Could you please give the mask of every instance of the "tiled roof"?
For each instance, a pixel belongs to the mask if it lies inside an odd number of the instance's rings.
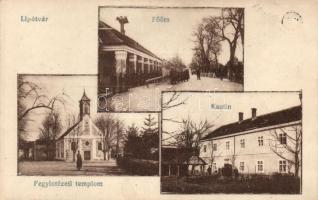
[[[99,29],[98,33],[99,37],[100,45],[108,46],[119,45],[126,45],[132,48],[149,55],[160,60],[162,60],[160,58],[150,51],[131,38],[124,34],[123,34],[102,21],[99,21]]]
[[[251,118],[244,120],[240,122],[231,123],[226,125],[224,125],[216,129],[202,138],[201,140],[204,140],[213,138],[221,136],[224,136],[232,134],[241,132],[248,131],[255,129],[267,127],[281,124],[288,123],[301,120],[302,116],[302,110],[301,106],[297,106],[275,112],[273,112],[268,114],[257,116],[255,119]]]

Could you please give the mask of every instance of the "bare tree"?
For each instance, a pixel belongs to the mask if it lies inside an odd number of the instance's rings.
[[[182,99],[180,101],[180,95],[183,93],[174,91],[173,92],[165,93],[165,94],[167,97],[163,103],[162,101],[162,110],[165,110],[175,107],[185,104],[185,102],[186,102],[188,98]],[[161,119],[164,120],[169,120],[167,119]]]
[[[42,93],[41,88],[36,84],[25,80],[21,74],[18,78],[18,82],[17,86],[18,92],[18,108],[17,110],[18,114],[17,119],[18,117],[18,135],[19,139],[25,139],[27,130],[26,129],[27,123],[32,120],[28,114],[35,110],[41,109],[45,109],[50,111],[54,111],[57,104],[61,104],[61,105],[65,106],[66,101],[66,97],[68,97],[64,92],[55,96],[51,98]]]
[[[167,138],[164,141],[171,140],[169,143],[170,145],[174,145],[187,149],[191,149],[197,151],[200,146],[200,140],[205,133],[213,127],[214,126],[207,121],[207,120],[196,123],[193,121],[188,117],[188,119],[183,119],[181,123],[180,130],[171,133],[165,132],[171,136]]]
[[[69,114],[69,123],[68,128],[73,128],[73,132],[71,136],[71,142],[72,158],[73,162],[75,162],[75,158],[77,150],[78,150],[79,142],[78,135],[79,137],[80,131],[80,127],[78,125],[79,121],[76,116],[75,114],[71,114],[70,116]]]
[[[118,120],[117,119],[116,123],[115,142],[116,140],[116,150],[115,148],[116,158],[120,157],[119,156],[120,150],[120,146],[124,143],[125,139],[124,129],[124,125],[122,121]]]
[[[235,54],[238,42],[239,37],[244,45],[244,10],[239,8],[224,8],[226,9],[222,9],[222,12],[220,17],[210,17],[206,19],[207,23],[213,25],[214,29],[218,29],[214,32],[218,33],[221,38],[229,44],[230,52],[229,65],[232,66],[234,62],[235,58]]]
[[[301,165],[301,161],[302,139],[302,130],[301,126],[293,126],[286,128],[274,129],[271,133],[271,134],[274,139],[274,141],[270,143],[270,147],[273,152],[278,156],[283,159],[287,161],[289,165],[294,166],[295,171],[294,172],[296,178],[299,174],[299,169]],[[291,157],[287,155],[292,155]]]
[[[62,129],[62,124],[61,119],[59,113],[55,112],[51,112],[50,114],[46,116],[42,122],[42,127],[40,127],[40,139],[44,140],[46,145],[46,149],[47,159],[49,159],[50,150],[50,146],[54,145],[54,143],[57,137],[60,133]]]
[[[193,50],[195,51],[193,61],[198,63],[196,64],[200,66],[202,65],[206,67],[207,68],[209,68],[214,61],[215,64],[213,65],[217,66],[218,64],[218,56],[221,50],[221,46],[220,42],[224,39],[221,38],[217,28],[217,25],[207,18],[204,18],[200,24],[198,26],[195,32],[194,33],[195,41],[194,39],[195,46]]]
[[[116,143],[117,140],[118,142],[118,137],[116,137],[116,136],[119,131],[117,130],[116,129],[120,126],[117,126],[117,121],[109,114],[103,114],[99,116],[98,116],[95,121],[96,126],[101,130],[102,134],[102,147],[104,155],[104,160],[109,160],[110,158],[110,151],[112,148]]]

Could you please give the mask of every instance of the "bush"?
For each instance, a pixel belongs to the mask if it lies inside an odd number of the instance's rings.
[[[128,158],[124,157],[125,158],[119,158],[116,160],[119,167],[123,168],[125,170],[133,175],[140,175],[149,176],[158,175],[159,173],[159,163],[158,161],[148,160],[136,159],[132,158]]]

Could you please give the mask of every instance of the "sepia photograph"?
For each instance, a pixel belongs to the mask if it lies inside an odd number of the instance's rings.
[[[160,111],[160,91],[243,91],[244,77],[244,8],[187,8],[177,7],[173,8],[155,7],[99,7],[98,32],[98,103],[99,112],[106,112],[111,111],[122,112],[145,111]]]
[[[127,176],[159,176],[159,144],[158,113],[97,113],[97,98],[96,91],[97,75],[27,75],[19,74],[18,79],[18,103],[17,107],[18,141],[18,175],[62,176],[102,176],[106,175]]]
[[[207,194],[211,193],[232,194],[301,194],[302,172],[302,92],[296,92],[173,92],[163,92],[162,110],[161,177],[161,193],[170,194]]]

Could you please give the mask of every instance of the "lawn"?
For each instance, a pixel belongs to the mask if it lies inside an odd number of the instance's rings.
[[[234,179],[220,179],[213,177],[205,176],[203,177],[161,177],[161,193],[183,193],[194,194],[199,193],[203,194],[212,193],[223,193],[227,194],[240,193],[251,193],[258,194],[262,193],[275,194],[300,194],[300,182],[298,178],[290,177],[272,177],[268,178],[260,177],[256,176],[252,178],[248,179],[232,180]]]
[[[84,161],[82,169],[79,172],[76,168],[76,162],[52,161],[20,161],[18,164],[18,175],[37,175],[44,176],[51,175],[49,176],[60,175],[80,176],[109,175],[131,175],[121,168],[117,166],[116,160],[111,160],[107,161],[90,161],[88,162]]]

